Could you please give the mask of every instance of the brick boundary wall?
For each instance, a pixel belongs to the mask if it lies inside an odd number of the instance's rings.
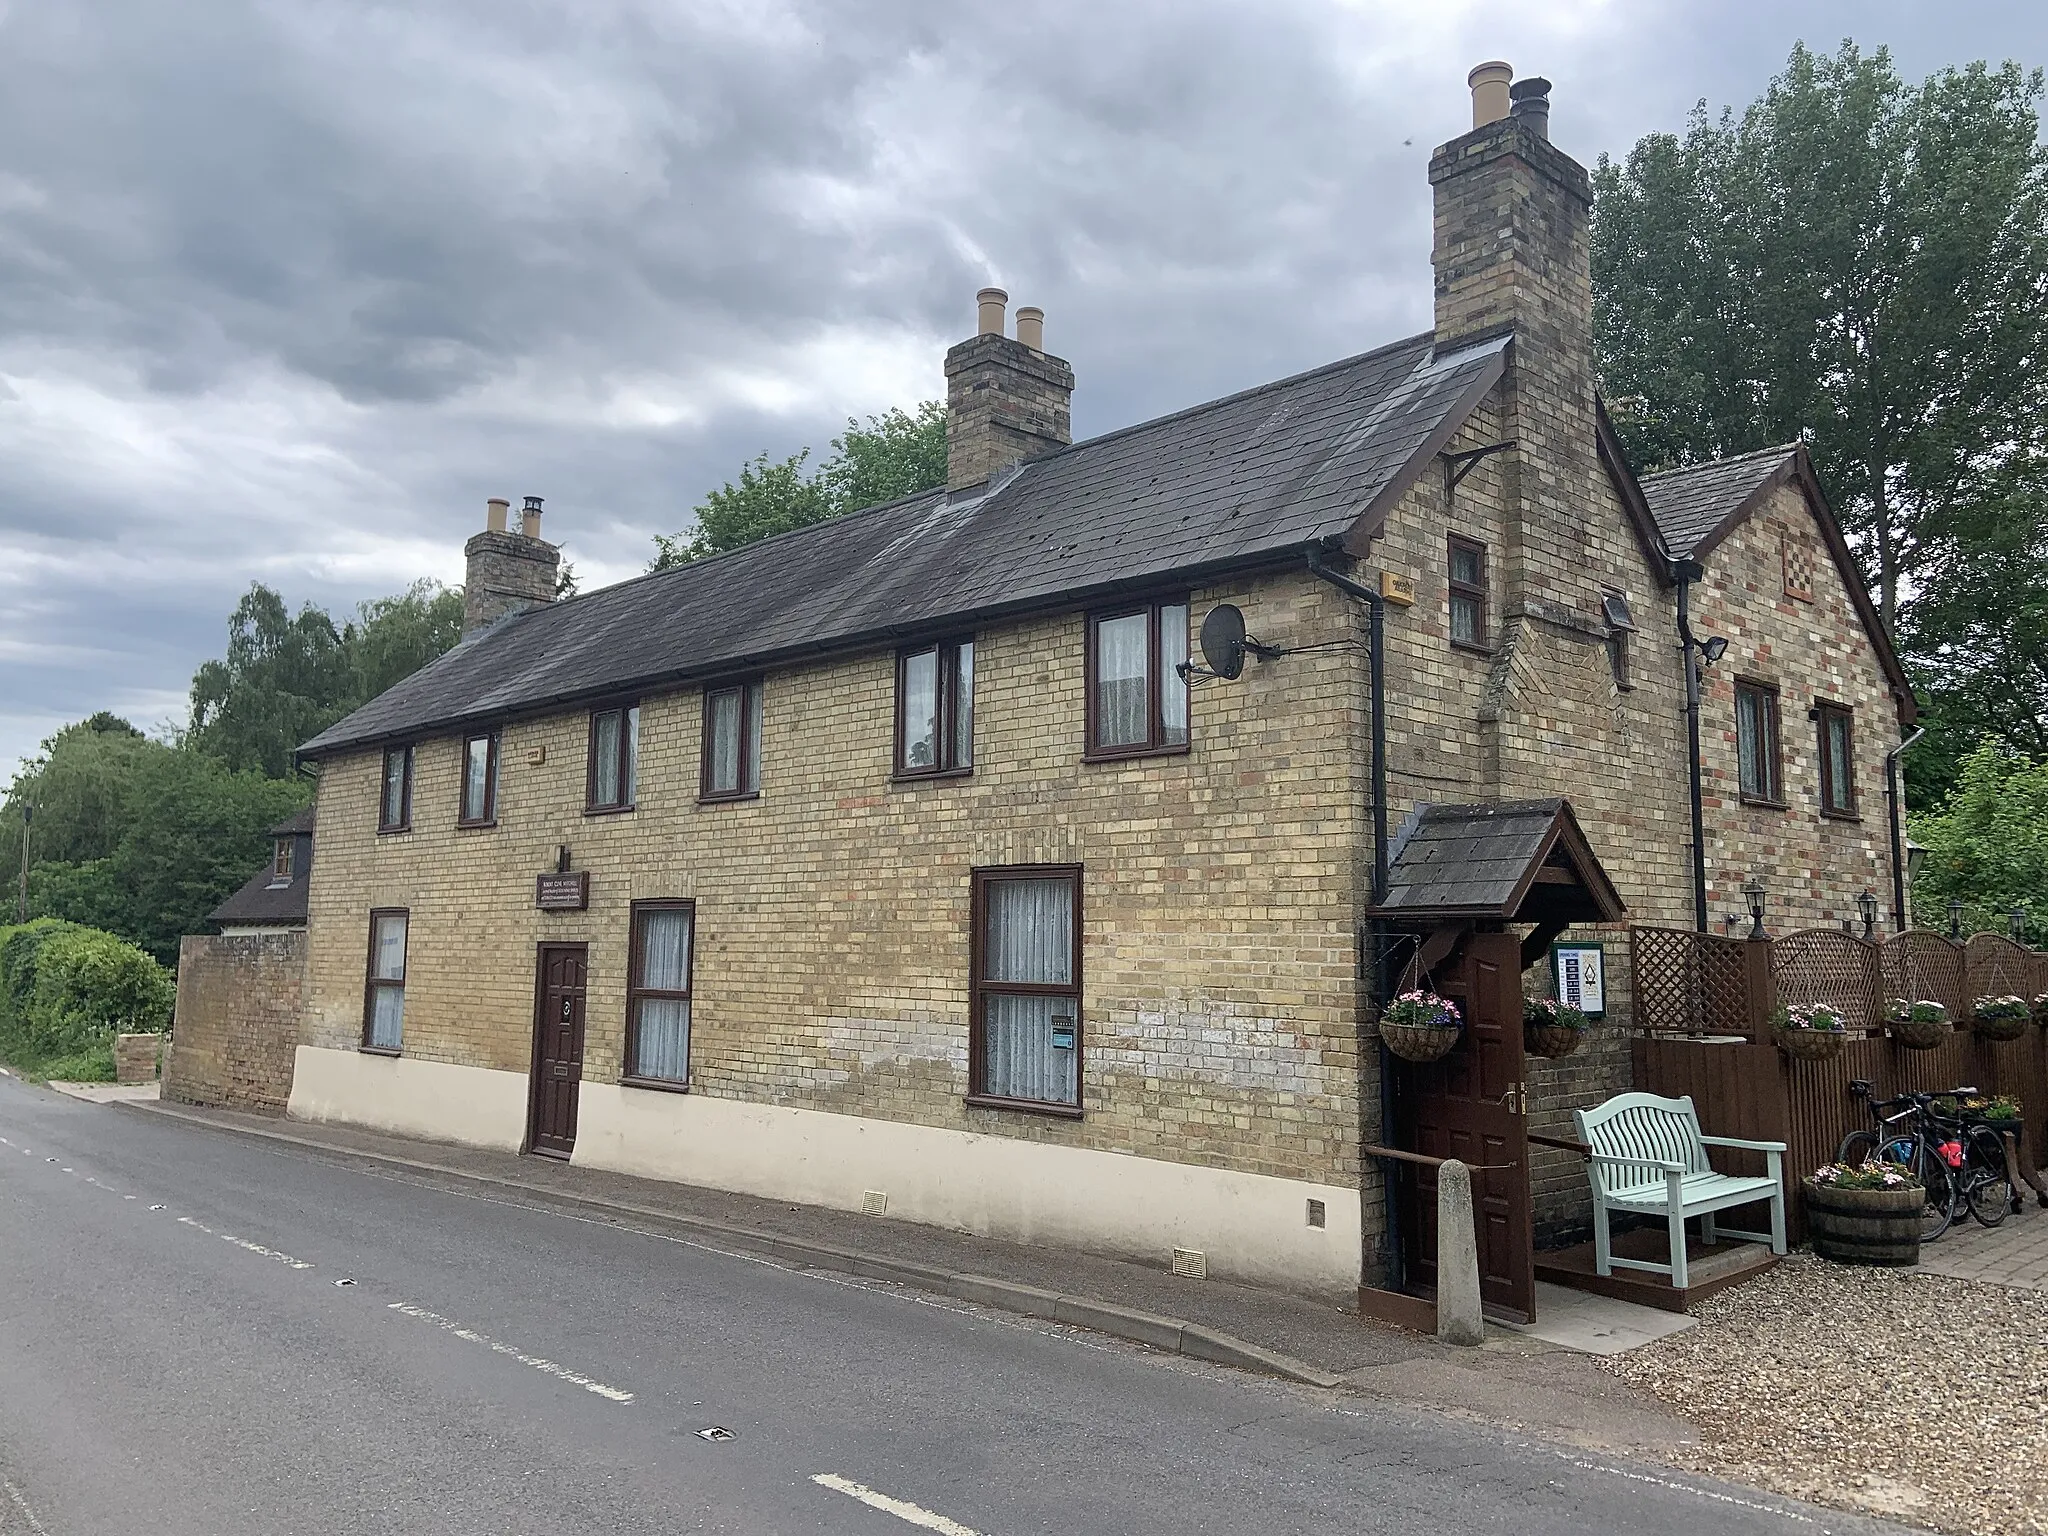
[[[307,951],[304,931],[224,936],[188,936],[181,940],[172,1042],[163,1067],[163,1098],[282,1114],[292,1087]]]

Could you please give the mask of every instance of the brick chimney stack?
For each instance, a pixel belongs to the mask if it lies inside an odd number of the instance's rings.
[[[1043,311],[1032,307],[1019,308],[1016,339],[1005,336],[1006,291],[987,287],[977,295],[979,335],[950,349],[944,362],[948,389],[948,487],[954,491],[978,485],[1006,466],[1039,457],[1071,442],[1070,402],[1075,380],[1070,364],[1043,351]]]
[[[1513,613],[1524,596],[1565,597],[1569,572],[1585,568],[1593,477],[1598,472],[1593,370],[1589,176],[1584,167],[1549,142],[1550,82],[1534,77],[1513,82],[1509,66],[1490,60],[1470,73],[1475,128],[1435,150],[1428,170],[1434,193],[1435,343],[1438,354],[1486,337],[1513,334],[1500,435],[1518,445],[1501,463],[1511,510],[1504,597]]]
[[[526,497],[519,532],[508,531],[509,502],[501,498],[488,499],[486,529],[470,537],[465,547],[467,563],[464,591],[464,634],[485,626],[510,613],[553,602],[561,557],[559,548],[540,538],[542,497]]]

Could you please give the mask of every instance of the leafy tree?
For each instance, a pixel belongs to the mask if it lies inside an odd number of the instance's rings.
[[[1883,619],[1892,627],[1931,557],[2012,470],[2039,462],[2048,445],[2048,157],[2039,141],[2043,74],[1977,63],[1906,85],[1883,48],[1866,57],[1847,41],[1832,58],[1795,46],[1785,71],[1740,118],[1696,108],[1684,137],[1653,133],[1618,164],[1603,156],[1595,172],[1594,261],[1598,366],[1606,396],[1626,405],[1616,423],[1644,468],[1740,452],[1808,434],[1819,470],[1871,569]]]
[[[449,650],[462,636],[463,602],[461,590],[445,588],[428,578],[416,582],[404,593],[359,604],[356,618],[342,628],[341,647],[348,664],[347,691],[337,703],[350,710],[378,695]],[[565,566],[563,574],[573,592],[573,575]]]
[[[2048,939],[2048,759],[2029,759],[1987,741],[1963,759],[1954,794],[1939,812],[1912,817],[1911,831],[1924,850],[1912,885],[1916,919],[1925,926],[1942,926],[1950,900],[1963,900],[1967,927],[2003,930],[2012,907],[2023,904],[2029,913],[2031,936],[2036,944]]]
[[[742,468],[739,480],[713,491],[695,508],[697,523],[688,534],[656,535],[657,554],[649,569],[664,569],[735,549],[763,538],[820,523],[840,515],[942,485],[946,475],[946,411],[938,401],[924,401],[911,413],[895,407],[863,426],[849,418],[845,432],[831,441],[835,456],[808,472],[809,448],[778,462],[763,452]]]

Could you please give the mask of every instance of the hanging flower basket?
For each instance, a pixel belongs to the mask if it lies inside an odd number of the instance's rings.
[[[2048,1027],[2048,992],[2044,992],[2034,997],[2032,1006],[2034,1021],[2038,1024]]]
[[[1568,1057],[1578,1049],[1592,1021],[1582,1010],[1552,999],[1524,1001],[1524,1043],[1527,1054],[1550,1059]]]
[[[1409,1062],[1426,1063],[1441,1059],[1456,1046],[1464,1028],[1457,1005],[1430,992],[1413,991],[1400,994],[1382,1013],[1379,1031],[1389,1050]]]
[[[2033,1009],[2024,998],[2016,996],[1981,997],[1976,1000],[1973,1017],[1973,1029],[1979,1038],[1998,1042],[2015,1040],[2022,1036],[2032,1019]]]
[[[1846,1040],[1846,1026],[1842,1014],[1826,1005],[1783,1005],[1773,1013],[1771,1023],[1773,1036],[1778,1046],[1795,1059],[1814,1061],[1830,1059],[1839,1054]]]
[[[1943,1004],[1930,1000],[1909,1001],[1905,999],[1893,999],[1888,1006],[1887,1026],[1894,1039],[1909,1049],[1924,1050],[1937,1048],[1952,1032],[1948,1011]]]

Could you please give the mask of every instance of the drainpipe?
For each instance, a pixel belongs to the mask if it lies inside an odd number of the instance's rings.
[[[1371,785],[1374,849],[1372,898],[1375,908],[1386,899],[1389,874],[1388,787],[1386,763],[1385,602],[1381,594],[1327,565],[1321,547],[1311,544],[1306,552],[1309,572],[1369,606],[1369,659],[1370,727],[1372,754]],[[1389,1286],[1397,1288],[1405,1283],[1405,1269],[1394,1176],[1382,1169],[1383,1211]],[[1393,1059],[1382,1039],[1379,1054],[1381,1138],[1389,1137],[1395,1116]],[[1386,994],[1383,930],[1377,917],[1367,923],[1367,943],[1371,946],[1373,1001],[1376,1010],[1384,1003]]]
[[[1709,920],[1706,890],[1706,858],[1704,848],[1700,714],[1699,644],[1689,623],[1689,595],[1692,583],[1703,575],[1703,568],[1697,560],[1674,560],[1671,571],[1677,583],[1677,625],[1681,643],[1681,656],[1685,674],[1689,779],[1695,927],[1698,932],[1708,932]]]
[[[1904,807],[1898,767],[1901,756],[1925,734],[1925,727],[1917,727],[1886,754],[1886,775],[1895,933],[1906,931],[1907,922],[1905,862],[1902,827]]]

